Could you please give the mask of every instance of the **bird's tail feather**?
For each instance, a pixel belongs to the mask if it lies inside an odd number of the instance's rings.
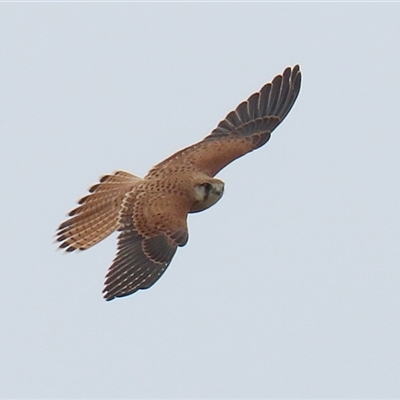
[[[56,239],[60,243],[59,247],[69,252],[76,250],[83,250],[88,249],[113,233],[118,227],[118,215],[125,195],[133,189],[142,179],[134,175],[124,171],[118,171],[113,174],[103,176],[98,183],[92,186],[89,190],[89,194],[79,200],[79,206],[69,213],[69,218],[58,227]]]

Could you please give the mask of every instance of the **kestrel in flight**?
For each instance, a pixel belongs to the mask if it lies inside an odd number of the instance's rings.
[[[129,295],[141,289],[148,289],[158,280],[168,267],[178,247],[184,246],[188,240],[187,214],[205,210],[215,204],[222,196],[224,189],[224,183],[214,177],[220,170],[236,159],[262,146],[270,139],[271,133],[284,119],[292,107],[300,91],[301,75],[298,64],[294,67],[285,69],[282,75],[278,75],[226,116],[210,134],[201,141],[180,151],[153,167],[143,179],[127,172],[118,171],[113,174],[103,176],[98,183],[91,187],[88,195],[79,200],[79,206],[69,213],[69,218],[58,227],[57,236],[60,246],[68,252],[87,249],[98,243],[115,231],[119,231],[117,253],[105,277],[104,298],[108,300]]]

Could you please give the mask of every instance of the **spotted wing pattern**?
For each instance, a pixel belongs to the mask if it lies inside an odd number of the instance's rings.
[[[272,132],[284,119],[294,104],[300,91],[301,75],[298,64],[294,67],[285,69],[282,75],[278,75],[269,83],[262,87],[260,91],[250,96],[247,101],[242,102],[235,110],[230,112],[206,138],[202,141],[176,153],[155,167],[172,162],[190,163],[211,176],[215,175],[224,167],[236,159],[264,145],[270,138]]]
[[[153,230],[154,224],[147,225],[144,229],[137,229],[143,214],[147,214],[149,220],[153,220],[147,200],[140,197],[140,193],[133,191],[128,194],[124,200],[120,216],[120,222],[117,251],[116,256],[106,275],[105,284],[103,291],[105,299],[108,300],[129,295],[140,289],[147,289],[158,280],[168,267],[176,251],[178,246],[184,246],[188,240],[188,234],[186,220],[188,209],[180,208],[177,218],[172,223],[176,228],[169,223],[157,226],[157,230]],[[144,213],[136,214],[142,207],[146,208]],[[176,214],[174,209],[168,209],[172,214]],[[181,206],[177,202],[176,211]]]
[[[116,230],[118,226],[118,214],[120,210],[124,196],[134,188],[142,179],[134,175],[124,171],[118,171],[113,174],[103,176],[100,181],[89,189],[90,194],[84,197],[79,200],[79,206],[69,213],[70,218],[61,224],[58,229],[56,240],[60,242],[59,247],[64,249],[69,252],[77,250],[84,250],[89,248],[96,244],[108,236]]]

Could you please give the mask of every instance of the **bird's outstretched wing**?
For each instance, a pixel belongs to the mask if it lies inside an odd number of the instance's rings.
[[[80,200],[78,207],[69,213],[70,218],[60,225],[57,232],[57,239],[60,243],[60,247],[67,251],[84,250],[94,245],[115,231],[119,230],[117,253],[107,273],[103,293],[107,300],[132,294],[138,290],[148,288],[156,282],[168,267],[179,245],[183,246],[188,242],[187,216],[193,205],[193,199],[175,186],[178,181],[183,185],[188,176],[189,186],[193,183],[190,174],[194,171],[203,175],[213,176],[234,160],[263,145],[269,140],[271,133],[284,119],[292,107],[300,91],[301,77],[299,66],[287,69],[227,115],[210,134],[200,142],[178,152],[152,168],[145,180],[123,171],[104,177],[90,189],[90,194]]]
[[[128,193],[124,199],[119,219],[119,227],[120,233],[118,237],[117,253],[105,277],[104,298],[108,300],[129,295],[140,289],[146,289],[153,285],[167,269],[176,251],[178,246],[184,246],[188,240],[188,233],[186,221],[189,210],[189,204],[182,203],[182,198],[176,197],[172,194],[169,196],[155,197],[143,187],[142,191],[138,189]]]
[[[216,174],[227,165],[236,159],[264,145],[269,139],[273,130],[282,122],[294,104],[300,90],[301,80],[301,75],[298,64],[292,68],[286,68],[282,75],[278,75],[269,83],[262,87],[260,91],[250,96],[247,101],[242,102],[235,110],[230,112],[207,137],[200,142],[178,152],[165,160],[154,168],[158,168],[165,164],[171,162],[189,163],[211,176]]]
[[[134,188],[142,179],[134,175],[124,171],[118,171],[111,175],[106,175],[101,178],[99,183],[92,186],[89,190],[90,194],[84,197],[79,200],[79,206],[69,213],[69,218],[59,226],[56,236],[56,240],[60,242],[59,247],[64,249],[69,252],[76,250],[84,250],[89,248],[96,244],[108,236],[116,230],[118,226],[118,214],[120,210],[124,196]]]

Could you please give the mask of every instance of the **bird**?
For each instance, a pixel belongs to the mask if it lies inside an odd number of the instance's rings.
[[[149,289],[165,272],[178,248],[186,245],[189,239],[187,220],[188,214],[204,211],[218,202],[224,193],[224,182],[214,177],[218,172],[236,159],[263,146],[270,139],[272,131],[283,121],[293,106],[300,92],[301,74],[299,65],[287,68],[227,115],[210,134],[200,141],[175,153],[150,169],[144,179],[122,170],[104,176],[89,189],[89,194],[79,200],[76,208],[69,212],[68,219],[60,224],[55,235],[60,248],[68,252],[89,249],[116,231],[118,232],[116,254],[105,276],[103,295],[107,301],[130,295],[141,289]]]

